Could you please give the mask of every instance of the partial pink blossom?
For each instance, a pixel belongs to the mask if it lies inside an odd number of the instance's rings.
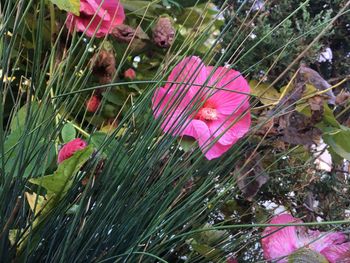
[[[79,32],[83,32],[86,30],[86,35],[90,37],[94,35],[98,38],[103,37],[111,32],[112,29],[116,26],[122,24],[125,18],[124,9],[122,5],[119,0],[80,0],[80,14],[81,15],[77,16],[72,13],[68,13],[66,27],[72,32],[74,29]]]
[[[58,154],[58,163],[60,163],[69,158],[73,155],[76,151],[84,149],[87,145],[87,143],[83,140],[79,138],[76,138],[69,142],[64,145],[61,149]]]
[[[285,227],[279,226],[272,226],[266,228],[263,233],[263,237],[261,242],[265,259],[270,260],[277,260],[278,263],[284,263],[288,262],[288,256],[301,248],[307,248],[320,253],[327,258],[330,263],[350,262],[350,261],[346,261],[350,252],[350,242],[344,243],[346,239],[344,234],[337,232],[328,232],[330,233],[310,230],[302,226],[289,226]],[[295,218],[289,214],[282,214],[274,217],[270,222],[271,224],[303,223],[300,219]]]
[[[204,65],[200,58],[192,56],[186,58],[179,63],[172,71],[165,86],[157,89],[153,97],[153,110],[156,118],[162,117],[162,122],[161,126],[165,133],[169,133],[175,136],[189,136],[194,138],[198,143],[202,151],[209,160],[219,157],[227,151],[242,137],[248,132],[251,122],[249,107],[249,95],[250,89],[247,82],[238,71],[222,67],[216,68]]]

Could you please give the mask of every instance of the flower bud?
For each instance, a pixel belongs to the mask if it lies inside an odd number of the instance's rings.
[[[94,95],[90,97],[86,102],[86,108],[88,112],[92,112],[92,113],[96,112],[100,104],[100,99],[96,96]]]
[[[135,29],[130,26],[123,24],[113,27],[112,34],[117,40],[121,42],[128,43],[133,39],[148,40],[149,38],[147,34],[139,27],[138,27]]]
[[[160,18],[159,18],[154,28],[153,29],[153,40],[155,44],[162,48],[169,48],[172,44],[174,40],[175,36],[175,28],[173,27],[172,20],[168,17],[162,17]]]
[[[87,143],[83,140],[79,138],[77,138],[73,140],[64,145],[61,149],[58,154],[58,163],[60,163],[69,158],[77,151],[84,149],[87,145]]]
[[[124,77],[127,79],[134,80],[136,77],[136,73],[134,69],[131,68],[127,69],[124,73]]]

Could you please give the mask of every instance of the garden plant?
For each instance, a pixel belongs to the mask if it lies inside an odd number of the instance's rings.
[[[290,263],[350,263],[350,1],[346,0],[96,0],[0,0],[0,262],[183,262],[246,263],[267,262]]]

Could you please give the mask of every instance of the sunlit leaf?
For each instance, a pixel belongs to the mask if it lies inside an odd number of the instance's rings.
[[[262,104],[266,105],[271,104],[277,102],[280,97],[280,93],[273,87],[266,83],[262,83],[258,84],[258,81],[252,79],[249,83],[251,90],[252,95],[256,96],[261,102]]]
[[[80,0],[50,0],[53,4],[57,5],[60,9],[74,14],[78,16],[79,16],[80,10]]]
[[[71,123],[66,123],[63,127],[61,133],[62,138],[64,143],[66,143],[76,138],[76,131],[74,127]]]

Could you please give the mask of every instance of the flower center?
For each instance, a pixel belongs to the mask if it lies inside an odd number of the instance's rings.
[[[214,105],[212,103],[208,102],[206,102],[203,106],[198,112],[196,116],[197,119],[204,120],[208,121],[217,120],[218,118],[217,110],[216,110]]]

